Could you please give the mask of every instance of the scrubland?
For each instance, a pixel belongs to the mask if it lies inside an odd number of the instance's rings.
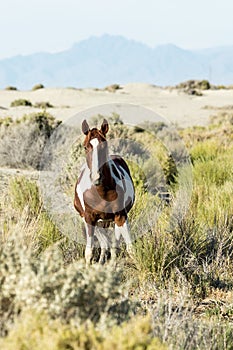
[[[112,145],[114,152],[122,152],[127,156],[136,191],[136,203],[130,214],[130,221],[134,242],[134,252],[132,257],[128,257],[123,241],[118,258],[114,262],[110,260],[103,266],[98,264],[98,247],[96,247],[96,263],[87,269],[84,260],[84,246],[61,232],[45,208],[38,178],[44,146],[61,124],[45,111],[16,120],[5,118],[0,119],[0,178],[1,192],[0,221],[0,348],[5,350],[12,349],[129,349],[233,349],[233,343],[233,181],[233,115],[230,111],[217,113],[206,126],[172,130],[163,123],[144,122],[138,127],[127,127],[118,115],[105,116],[110,122],[109,140],[113,140]],[[72,203],[74,182],[83,152],[79,139],[69,152],[61,181],[62,187]],[[15,171],[11,175],[4,173],[5,168],[21,169],[18,175]],[[92,124],[98,123],[102,116],[91,119]]]

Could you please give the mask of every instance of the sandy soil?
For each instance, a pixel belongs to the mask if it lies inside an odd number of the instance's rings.
[[[33,104],[37,102],[48,101],[55,107],[47,110],[57,118],[64,121],[70,118],[79,112],[95,106],[104,105],[106,113],[113,111],[112,106],[106,106],[110,104],[127,104],[139,105],[150,109],[175,124],[184,127],[195,125],[207,125],[210,116],[216,114],[218,108],[233,104],[233,90],[212,90],[204,91],[202,96],[191,96],[175,89],[164,89],[154,86],[140,83],[136,84],[126,84],[121,89],[114,92],[92,89],[83,89],[47,88],[34,91],[0,91],[0,117],[10,116],[14,118],[18,118],[25,114],[40,110],[33,107],[9,107],[12,101],[23,98],[30,100]],[[142,117],[140,113],[135,112],[133,122],[138,122],[142,121]],[[145,116],[143,120],[154,118]],[[212,108],[204,108],[209,105]],[[127,115],[124,116],[127,122]]]

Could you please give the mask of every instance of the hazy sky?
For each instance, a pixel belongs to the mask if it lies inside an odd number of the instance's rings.
[[[0,58],[21,54],[27,54],[42,51],[54,52],[63,50],[70,47],[74,43],[94,35],[98,36],[106,33],[120,35],[143,42],[153,47],[159,44],[172,43],[184,48],[198,48],[229,45],[233,45],[233,0],[227,0],[112,0],[0,0]]]

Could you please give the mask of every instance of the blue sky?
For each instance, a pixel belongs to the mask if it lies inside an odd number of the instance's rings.
[[[104,34],[122,35],[128,38],[140,41],[153,47],[160,44],[172,43],[184,48],[192,49],[219,46],[233,45],[233,0],[198,0],[192,1],[186,0],[83,0],[3,0],[0,3],[0,58],[21,54],[28,54],[41,51],[56,52],[69,48],[74,43],[94,35],[98,36]]]

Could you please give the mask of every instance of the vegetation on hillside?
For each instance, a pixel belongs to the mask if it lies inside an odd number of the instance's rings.
[[[37,84],[32,87],[32,91],[36,91],[37,90],[45,88],[44,87],[44,85],[40,83]]]
[[[25,99],[19,99],[12,101],[10,106],[13,107],[23,106],[30,107],[32,106],[32,104],[29,100]]]

